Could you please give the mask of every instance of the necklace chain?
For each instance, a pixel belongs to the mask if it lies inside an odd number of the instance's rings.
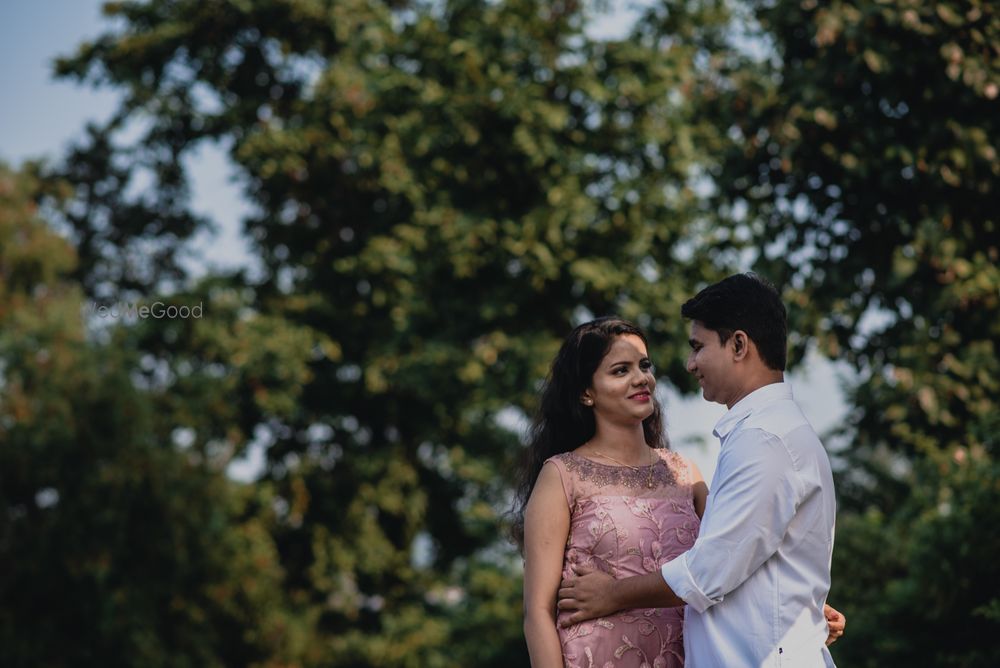
[[[594,455],[603,457],[620,465],[631,469],[638,472],[643,465],[633,465],[627,464],[596,450],[592,450]],[[653,483],[652,475],[655,462],[655,453],[652,452],[653,448],[650,448],[650,459],[652,460],[648,466],[647,474],[647,488],[653,488]]]

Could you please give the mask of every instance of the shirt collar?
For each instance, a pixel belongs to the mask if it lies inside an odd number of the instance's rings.
[[[719,440],[724,439],[735,429],[738,424],[752,412],[772,402],[787,399],[792,399],[791,385],[786,382],[778,382],[763,386],[747,395],[729,409],[716,424],[713,433]]]

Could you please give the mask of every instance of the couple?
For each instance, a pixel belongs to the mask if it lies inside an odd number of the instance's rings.
[[[616,318],[601,318],[577,327],[559,350],[543,393],[519,490],[515,532],[524,556],[524,629],[533,668],[664,668],[821,667],[834,665],[826,646],[843,632],[844,618],[825,603],[829,588],[835,513],[834,490],[828,456],[782,380],[786,357],[786,312],[774,287],[752,274],[737,274],[705,289],[682,306],[682,316],[691,321],[688,370],[698,378],[705,398],[730,408],[714,429],[722,445],[710,492],[695,464],[666,448],[661,411],[654,394],[655,380],[644,335],[636,326]]]

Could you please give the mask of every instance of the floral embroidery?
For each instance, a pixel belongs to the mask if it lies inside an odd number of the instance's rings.
[[[571,522],[564,562],[563,577],[572,576],[572,565],[586,565],[620,578],[657,571],[662,564],[680,555],[694,542],[700,523],[694,510],[690,477],[685,460],[674,452],[657,451],[660,459],[650,467],[635,469],[607,466],[570,453],[554,456],[570,495]],[[637,666],[641,668],[677,668],[683,665],[683,608],[651,609],[625,611],[558,630],[563,647],[564,663],[567,668],[621,668]],[[653,489],[646,486],[651,471],[654,482]]]

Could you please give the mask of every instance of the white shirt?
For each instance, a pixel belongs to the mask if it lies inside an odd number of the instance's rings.
[[[687,668],[829,667],[834,665],[825,643],[827,628],[823,608],[830,586],[830,569],[834,536],[835,498],[829,459],[816,434],[793,399],[789,384],[778,383],[759,388],[734,405],[718,422],[713,433],[721,440],[721,449],[698,539],[690,550],[661,567],[662,576],[674,592],[686,602],[684,637]]]

